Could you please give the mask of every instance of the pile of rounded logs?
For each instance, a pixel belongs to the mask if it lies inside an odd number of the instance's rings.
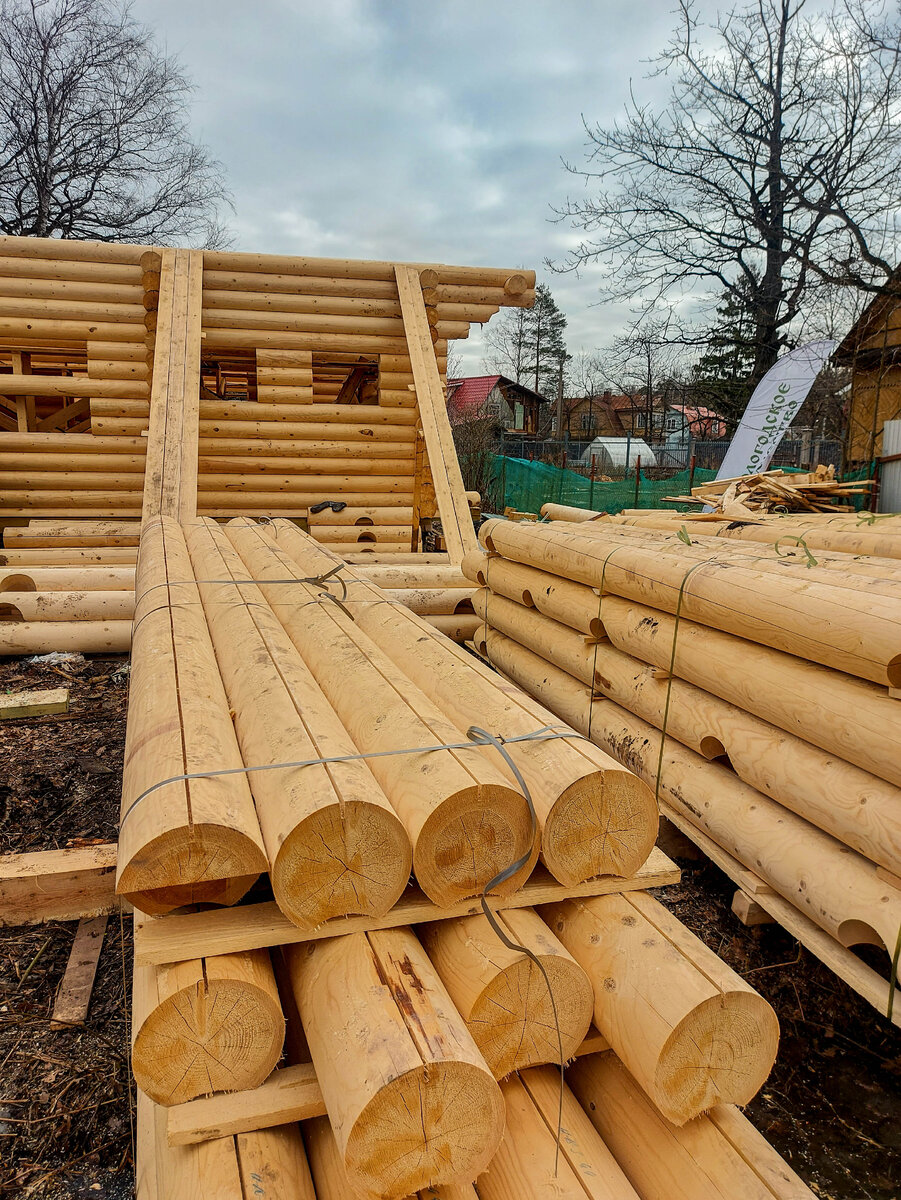
[[[494,915],[509,940],[525,949],[513,950],[499,939],[487,918],[482,914],[420,926],[417,932],[429,958],[496,1079],[526,1067],[555,1062],[572,1059],[588,1031],[593,1010],[593,989],[584,971],[532,908],[502,910]],[[530,951],[541,963],[542,971],[524,950]]]
[[[758,565],[769,571],[795,576],[809,582],[820,582],[833,587],[844,587],[897,599],[901,593],[901,563],[897,559],[819,550],[813,558],[804,548],[803,539],[774,539],[768,544],[729,541],[691,531],[689,547],[681,534],[682,526],[666,531],[651,530],[614,523],[587,522],[574,526],[565,522],[550,522],[545,528],[571,531],[574,527],[580,534],[598,536],[653,548],[661,553],[683,555],[687,553],[712,562],[729,562],[753,568]]]
[[[901,601],[869,593],[864,611],[847,589],[773,570],[772,566],[756,561],[753,567],[730,562],[712,562],[681,544],[680,551],[663,554],[646,546],[605,537],[598,526],[589,534],[579,533],[580,525],[550,528],[495,519],[484,523],[479,535],[483,545],[491,551],[650,606],[748,639],[885,685],[901,684]]]
[[[877,685],[681,618],[677,624],[670,614],[608,594],[602,599],[589,587],[507,560],[474,554],[464,557],[463,569],[474,582],[487,583],[491,591],[526,605],[595,639],[607,636],[613,646],[667,673],[672,669],[675,675],[753,715],[883,779],[901,787],[901,730],[898,726],[896,701]]]
[[[679,1126],[720,1102],[747,1104],[763,1085],[775,1061],[779,1037],[778,1019],[769,1004],[660,904],[644,892],[561,901],[541,908],[541,914],[557,937],[586,972],[594,989],[594,1019],[596,1026],[662,1114]]]
[[[158,1104],[169,1106],[215,1092],[243,1090],[258,1087],[271,1072],[281,1055],[285,1034],[285,1023],[268,952],[264,949],[184,961],[167,967],[137,967],[137,972],[147,972],[150,1001],[144,1014],[135,1013],[131,1066],[139,1087]]]
[[[481,588],[472,601],[482,623],[513,639],[593,689],[594,695],[610,699],[708,759],[727,758],[739,778],[890,871],[901,861],[901,788],[790,734],[699,688],[604,643],[588,644],[580,633],[515,602]]]
[[[155,518],[144,526],[136,583],[136,601],[116,883],[117,891],[142,910],[155,915],[192,902],[234,903],[269,866],[246,774],[241,773],[188,780],[183,775],[244,766],[181,527],[171,518]]]
[[[782,537],[791,540],[801,537],[811,549],[839,552],[850,555],[881,556],[896,560],[901,557],[901,524],[895,515],[882,515],[870,526],[864,514],[760,514],[738,521],[728,519],[696,521],[686,514],[664,510],[626,510],[615,517],[594,510],[554,504],[544,504],[540,513],[552,521],[584,522],[588,521],[676,533],[684,524],[689,536],[717,537],[737,542],[765,543],[771,546]]]
[[[474,1178],[485,1169],[498,1147],[504,1129],[504,1104],[500,1089],[411,929],[397,928],[316,941],[287,949],[286,958],[292,987],[342,1163],[351,1187],[376,1196],[404,1197],[426,1186]]]
[[[382,916],[394,905],[406,885],[411,869],[411,847],[406,831],[364,760],[248,774],[267,854],[274,896],[282,912],[301,928],[313,929],[329,918],[354,914]],[[222,529],[209,520],[183,526],[210,632],[244,761],[258,765],[353,755],[357,750],[257,586],[228,580],[246,580],[247,571]]]
[[[243,519],[226,527],[229,538],[360,752],[375,755],[368,763],[406,829],[413,847],[414,873],[427,897],[443,907],[480,893],[491,880],[522,858],[525,865],[496,889],[500,895],[518,889],[529,875],[539,850],[526,800],[481,748],[450,750],[468,739],[362,631],[326,593],[329,585],[304,582],[308,578],[259,526]],[[269,580],[297,580],[289,589]]]
[[[541,830],[541,851],[546,867],[562,883],[572,885],[601,874],[632,875],[648,856],[656,836],[657,814],[653,798],[628,770],[581,738],[560,738],[517,742],[508,741],[551,725],[547,713],[527,696],[511,691],[496,675],[465,652],[439,637],[425,621],[399,605],[385,603],[385,595],[345,567],[346,600],[356,624],[460,728],[479,727],[508,740],[505,749],[529,788]],[[288,522],[275,522],[279,542],[308,576],[332,570],[338,561]],[[509,760],[493,749],[498,767],[512,776]]]
[[[732,1106],[720,1105],[680,1127],[670,1122],[661,1114],[615,1055],[609,1052],[581,1057],[567,1071],[568,1084],[642,1200],[757,1200],[813,1200],[813,1195],[753,1126]]]
[[[483,641],[488,658],[507,676],[537,697],[552,711],[578,729],[590,734],[591,738],[656,789],[660,799],[760,877],[801,912],[844,946],[868,943],[884,946],[891,954],[901,922],[901,895],[878,875],[874,864],[742,781],[728,768],[707,760],[669,737],[661,747],[661,732],[609,700],[590,701],[590,689],[506,636],[489,629]]]

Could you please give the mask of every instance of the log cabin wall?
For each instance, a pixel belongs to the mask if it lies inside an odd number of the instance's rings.
[[[243,514],[306,518],[314,537],[340,553],[352,550],[407,551],[417,548],[419,521],[437,515],[448,494],[436,495],[394,264],[6,238],[0,248],[0,518],[140,517],[152,400],[173,404],[172,372],[187,369],[177,379],[187,405],[199,387],[197,454],[197,513],[221,519]],[[416,266],[417,283],[441,384],[446,384],[447,340],[467,337],[471,322],[488,320],[503,305],[531,305],[535,276],[492,269]],[[185,309],[197,292],[171,285],[177,255],[200,263],[203,292],[196,321]],[[170,342],[171,330],[182,331],[183,349]],[[32,394],[25,376],[39,377]]]

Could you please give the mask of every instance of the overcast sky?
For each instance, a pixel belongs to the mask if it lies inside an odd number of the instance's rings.
[[[458,0],[438,5],[406,0],[136,0],[134,15],[154,28],[169,51],[178,55],[196,85],[193,131],[223,164],[236,209],[231,221],[236,249],[301,254],[536,268],[567,316],[570,352],[600,348],[623,326],[628,306],[595,307],[598,286],[590,271],[579,278],[547,272],[544,259],[560,259],[574,239],[574,231],[552,221],[552,208],[583,189],[582,180],[565,172],[561,160],[584,161],[583,112],[589,121],[606,123],[622,112],[631,78],[644,95],[661,95],[661,82],[645,83],[646,59],[664,45],[674,23],[671,0],[518,0]],[[467,342],[458,342],[466,374],[481,371],[483,348],[478,326]]]

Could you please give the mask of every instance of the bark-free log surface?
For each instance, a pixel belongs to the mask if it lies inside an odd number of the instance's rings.
[[[614,1054],[608,1052],[583,1057],[566,1072],[570,1087],[642,1200],[815,1200],[812,1193],[756,1129],[736,1108],[723,1104],[679,1127],[662,1116]]]
[[[329,584],[313,585],[302,582],[308,575],[253,524],[238,522],[228,527],[228,535],[361,753],[396,752],[367,761],[406,828],[413,846],[413,865],[417,880],[430,899],[444,906],[480,892],[490,881],[523,856],[528,862],[510,879],[498,886],[501,892],[516,890],[524,882],[539,851],[525,797],[513,788],[480,748],[451,750],[445,747],[466,743],[466,736],[430,701],[325,593]],[[288,578],[299,581],[289,588],[269,581]]]
[[[418,941],[409,928],[337,938],[289,950],[287,955],[292,984],[336,1141],[351,1185],[377,1197],[401,1197],[428,1185],[474,1178],[490,1162],[502,1135],[504,1120],[500,1090]]]
[[[656,835],[656,810],[648,791],[607,757],[597,755],[583,739],[507,742],[506,751],[522,774],[531,795],[541,828],[543,860],[557,880],[571,885],[603,873],[630,875],[647,857]],[[509,688],[492,672],[433,632],[423,620],[404,608],[385,603],[384,593],[357,578],[354,569],[344,568],[341,578],[347,582],[347,597],[357,625],[461,728],[478,727],[508,739],[530,734],[550,724],[548,713],[515,689]],[[286,522],[277,522],[278,540],[308,574],[333,568],[338,561]],[[510,773],[509,762],[494,750],[499,768]]]
[[[137,599],[124,766],[117,891],[153,915],[189,903],[207,900],[234,902],[268,864],[247,777],[240,774],[185,780],[182,775],[244,766],[182,532],[175,520],[160,517],[144,525],[137,578]]]
[[[230,1091],[258,1087],[273,1069],[281,1053],[284,1037],[284,1020],[268,952],[259,950],[211,957],[158,968],[138,968],[156,974],[157,1000],[135,1030],[131,1062],[139,1087],[156,1102],[168,1106],[220,1091]]]
[[[615,593],[681,616],[879,683],[901,684],[901,602],[870,594],[864,611],[848,590],[767,569],[755,562],[754,567],[719,561],[709,563],[683,546],[684,553],[659,554],[652,548],[603,535],[601,531],[583,535],[578,525],[551,528],[494,520],[483,525],[479,535],[485,547],[509,557]]]
[[[901,922],[901,894],[878,876],[876,866],[825,833],[741,781],[730,769],[707,761],[673,739],[667,739],[661,755],[661,733],[652,726],[610,701],[596,701],[591,708],[591,737],[657,788],[661,800],[764,880],[798,910],[844,946],[867,943],[893,950]],[[508,676],[539,694],[549,708],[577,725],[587,711],[584,686],[501,634],[489,630],[487,641],[490,659]]]
[[[772,1007],[656,901],[643,892],[565,902],[541,910],[552,930],[588,974],[594,988],[594,1023],[664,1116],[680,1125],[720,1102],[747,1103],[756,1095],[773,1065],[778,1045],[778,1022]]]
[[[432,963],[493,1073],[499,1079],[525,1067],[560,1061],[561,1049],[564,1062],[572,1058],[589,1029],[593,1005],[593,992],[586,974],[532,908],[497,912],[496,917],[508,939],[530,951],[540,960],[545,974],[523,950],[511,950],[499,938],[484,915],[434,923],[420,928],[419,937]]]
[[[401,895],[411,871],[411,849],[407,833],[365,762],[359,761],[251,773],[248,777],[269,858],[271,883],[280,909],[300,927],[310,929],[331,918],[353,914],[378,916],[387,912]],[[227,582],[247,579],[247,570],[222,530],[209,520],[184,527],[197,578],[204,582],[198,584],[245,762],[260,765],[355,755],[356,748],[255,584]]]

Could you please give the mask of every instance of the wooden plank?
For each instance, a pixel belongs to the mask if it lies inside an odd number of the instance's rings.
[[[95,846],[0,856],[0,925],[35,924],[51,920],[71,920],[116,911],[121,905],[114,891],[117,850],[115,842]]]
[[[0,695],[0,720],[15,719],[68,712],[69,693],[67,688],[55,688]]]
[[[303,931],[289,921],[272,901],[193,914],[174,914],[158,918],[137,916],[135,928],[135,960],[138,965],[164,964],[192,958],[302,942],[368,930],[389,928],[469,915],[482,911],[478,899],[466,900],[447,908],[440,908],[427,900],[417,886],[411,886],[384,918],[350,917],[324,923],[313,931]],[[557,883],[540,864],[520,891],[490,903],[494,910],[532,906],[573,897],[584,897],[666,886],[679,881],[680,870],[656,847],[640,871],[628,880],[608,875],[570,888]]]
[[[767,924],[774,924],[774,918],[755,900],[739,888],[734,894],[731,907],[733,913],[744,926],[751,927]]]
[[[108,919],[106,915],[80,919],[71,949],[65,973],[56,998],[51,1019],[51,1028],[59,1028],[76,1025],[83,1025],[86,1019]]]
[[[167,400],[169,389],[169,361],[173,332],[176,274],[176,251],[167,249],[161,253],[160,288],[156,334],[153,363],[142,512],[146,519],[160,514],[162,501],[164,464],[166,442],[166,427],[169,415]]]
[[[888,1014],[891,987],[883,978],[781,896],[771,891],[754,892],[755,901],[808,950],[884,1016]],[[747,869],[708,837],[662,803],[663,813],[698,845],[711,860],[744,891],[744,881],[750,874]],[[891,1022],[901,1028],[901,989],[895,987]]]
[[[414,268],[398,265],[395,272],[419,411],[440,518],[452,560],[459,563],[464,554],[477,551],[478,547],[447,414],[445,397],[429,326],[418,273]]]
[[[327,1115],[320,1087],[312,1062],[276,1069],[259,1088],[241,1092],[213,1095],[168,1108],[167,1140],[170,1146],[185,1145]],[[610,1050],[606,1040],[593,1027],[576,1052],[576,1057]]]

